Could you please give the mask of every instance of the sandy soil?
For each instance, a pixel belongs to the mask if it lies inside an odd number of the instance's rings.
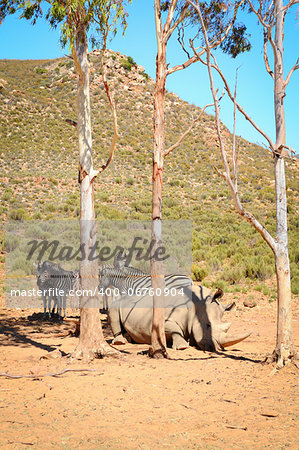
[[[26,318],[33,312],[2,309],[0,317],[1,371],[13,374],[34,374],[34,378],[10,379],[0,376],[0,412],[1,416],[0,449],[38,448],[85,449],[110,449],[205,448],[209,449],[246,448],[299,448],[297,415],[298,411],[298,370],[293,364],[273,374],[273,366],[260,364],[266,354],[273,350],[275,341],[276,304],[271,303],[259,293],[255,293],[257,306],[250,309],[243,306],[244,295],[239,295],[236,309],[226,314],[225,320],[233,320],[232,331],[252,330],[253,334],[245,341],[221,353],[205,353],[193,348],[182,351],[169,350],[170,360],[151,360],[146,356],[137,354],[147,346],[128,344],[121,348],[121,359],[95,360],[88,365],[81,362],[70,362],[66,357],[55,359],[39,359],[57,348],[64,354],[72,352],[79,339],[72,336],[63,337],[58,335],[72,328],[72,323],[54,323],[30,321]],[[40,377],[41,374],[58,372],[67,369],[95,369],[88,372],[68,372],[56,377]],[[299,315],[297,298],[294,302],[294,330],[297,343],[299,335],[298,323]],[[112,338],[108,324],[104,320],[105,336]]]

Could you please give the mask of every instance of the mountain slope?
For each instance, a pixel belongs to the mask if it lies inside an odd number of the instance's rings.
[[[1,220],[30,218],[45,219],[77,217],[79,213],[79,190],[77,180],[78,157],[76,128],[69,123],[76,120],[76,79],[72,60],[67,57],[54,60],[30,61],[0,60],[1,142],[0,162],[1,172]],[[235,285],[245,279],[262,281],[274,275],[273,255],[257,233],[236,214],[226,183],[216,174],[213,166],[221,167],[213,116],[204,114],[198,124],[178,149],[168,156],[165,163],[163,217],[168,219],[193,219],[193,249],[194,273],[199,279],[207,277],[205,281],[237,289]],[[109,80],[115,94],[120,134],[113,164],[95,182],[95,206],[98,217],[110,219],[150,219],[151,205],[152,95],[154,84],[141,67],[132,63],[131,58],[110,51],[107,60]],[[275,232],[275,193],[272,156],[260,147],[238,137],[240,190],[242,200],[271,231]],[[91,66],[91,94],[95,167],[102,163],[107,156],[112,135],[112,121],[100,74],[99,51],[94,51],[89,54]],[[166,102],[167,125],[166,147],[172,145],[200,112],[199,108],[182,101],[175,94],[167,93]],[[298,217],[295,210],[298,188],[297,180],[298,166],[288,160],[287,171],[291,259],[294,293],[299,291],[297,264],[299,259],[295,244],[298,233]],[[230,143],[232,138],[228,130],[223,126],[226,142]]]

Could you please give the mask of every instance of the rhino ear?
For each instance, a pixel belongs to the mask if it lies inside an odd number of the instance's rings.
[[[223,304],[224,311],[229,311],[235,307],[236,303],[234,302],[232,303],[231,303],[225,306]]]
[[[217,289],[213,295],[213,300],[215,300],[219,298],[223,297],[224,293],[222,289],[218,288]]]

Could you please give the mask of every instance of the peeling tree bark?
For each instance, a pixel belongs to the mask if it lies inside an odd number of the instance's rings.
[[[76,52],[81,70],[81,75],[78,81],[78,119],[79,161],[80,205],[80,244],[85,250],[85,256],[80,263],[80,270],[81,286],[82,290],[92,290],[92,292],[97,292],[98,286],[98,260],[89,261],[88,256],[88,252],[90,248],[94,247],[97,237],[97,230],[94,211],[94,199],[92,145],[90,104],[89,85],[89,69],[87,55],[87,43],[85,29],[82,33],[78,34],[76,44]],[[113,351],[104,340],[99,312],[99,306],[98,295],[90,296],[84,296],[80,297],[80,331],[79,344],[73,355],[74,357],[88,359],[98,355],[102,356]]]
[[[287,203],[285,175],[285,163],[283,157],[277,150],[274,155],[274,163],[276,194],[276,239],[277,243],[275,253],[275,262],[277,282],[278,298],[277,321],[277,334],[276,347],[274,353],[274,359],[278,361],[278,366],[282,366],[289,361],[295,354],[292,332],[291,286],[290,279],[290,270],[288,250]],[[283,31],[285,14],[283,10],[283,0],[275,0],[274,5],[274,13],[276,17],[275,32],[275,37],[274,41],[275,47],[274,53],[275,57],[274,66],[274,101],[276,132],[276,149],[283,149],[286,142],[284,102],[285,92],[285,86],[283,72]]]
[[[269,360],[277,362],[277,367],[282,367],[296,355],[293,339],[292,326],[291,290],[288,248],[287,205],[284,158],[286,149],[293,150],[284,144],[286,140],[284,103],[285,90],[292,73],[299,68],[298,60],[284,81],[283,68],[283,31],[285,14],[293,2],[289,2],[284,8],[282,0],[274,0],[274,21],[270,20],[267,25],[266,20],[269,15],[261,16],[262,6],[262,0],[259,0],[260,8],[256,10],[251,0],[247,0],[252,10],[257,16],[264,28],[264,37],[270,40],[274,55],[274,72],[270,70],[267,54],[267,46],[264,41],[264,58],[266,69],[274,81],[274,100],[276,135],[276,140],[275,144],[255,123],[236,101],[236,93],[233,97],[226,79],[220,69],[213,54],[214,65],[211,61],[211,51],[199,4],[193,4],[199,15],[206,45],[207,61],[203,61],[199,56],[200,61],[208,67],[211,89],[215,105],[215,113],[220,148],[225,169],[223,173],[216,169],[219,174],[224,178],[230,187],[237,210],[262,236],[274,253],[277,282],[278,305],[277,314],[277,332],[276,347]],[[221,134],[220,125],[219,109],[217,95],[212,74],[212,67],[216,70],[222,79],[230,99],[234,102],[234,109],[238,109],[244,116],[267,140],[274,156],[274,169],[276,192],[276,238],[275,240],[253,215],[246,211],[240,201],[236,179],[236,171],[234,170],[235,183],[231,179],[229,166]],[[275,36],[274,41],[271,34],[274,26]]]
[[[164,321],[164,290],[165,286],[162,263],[156,260],[154,256],[157,248],[162,246],[162,197],[163,175],[164,149],[165,107],[165,89],[167,72],[166,61],[166,44],[161,42],[161,39],[157,38],[158,50],[156,64],[156,82],[154,98],[154,139],[153,162],[152,199],[152,227],[151,266],[152,287],[154,291],[153,300],[153,314],[151,340],[151,346],[149,350],[149,355],[153,357],[167,357]],[[161,292],[161,295],[157,295],[157,290],[160,289],[158,293]]]

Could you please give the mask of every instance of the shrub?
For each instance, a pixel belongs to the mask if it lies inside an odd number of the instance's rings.
[[[41,74],[43,74],[47,72],[47,70],[41,67],[37,67],[36,69],[36,73]]]
[[[131,71],[132,67],[136,65],[136,63],[132,57],[128,56],[127,59],[123,58],[120,61],[121,65],[125,70],[130,71]]]
[[[74,67],[74,65],[73,61],[68,61],[69,62],[66,62],[65,66],[67,69],[71,69],[69,68]]]
[[[129,57],[128,55],[127,60],[131,65],[136,65],[136,63],[132,57],[130,55]]]
[[[11,210],[9,214],[9,218],[13,220],[21,220],[25,218],[26,216],[26,211],[22,208],[17,208],[19,209],[14,210],[16,209]]]
[[[29,264],[25,256],[20,256],[13,260],[12,269],[13,272],[17,272],[21,275],[22,271],[25,275],[31,275],[32,271],[32,264]]]
[[[13,189],[7,188],[6,188],[2,196],[2,200],[4,201],[8,201],[12,196],[13,191],[11,190]]]
[[[197,264],[192,264],[192,279],[196,281],[202,281],[208,274],[207,269]]]
[[[128,71],[131,71],[133,65],[127,60],[123,58],[122,58],[120,62],[121,62],[121,67]]]
[[[49,212],[55,212],[57,208],[57,205],[55,204],[50,204],[52,203],[48,204],[45,206],[45,210]]]
[[[243,275],[243,271],[241,267],[239,266],[235,266],[237,267],[233,267],[225,271],[223,275],[223,279],[231,284],[236,284],[242,279]]]
[[[5,251],[7,252],[11,252],[16,249],[19,245],[19,241],[18,237],[7,233],[5,237],[5,241],[1,244],[3,245],[4,243]]]

